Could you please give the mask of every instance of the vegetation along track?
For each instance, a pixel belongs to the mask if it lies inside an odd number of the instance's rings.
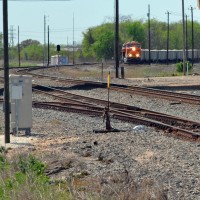
[[[186,138],[198,141],[200,141],[200,136],[199,131],[200,127],[200,123],[177,117],[166,114],[161,113],[128,105],[112,102],[109,103],[110,113],[113,118],[131,122],[138,124],[143,124],[149,126],[156,127],[165,130],[165,132],[169,134],[174,134]],[[69,93],[63,90],[56,89],[56,88],[39,85],[35,85],[33,89],[34,92],[38,92],[43,94],[52,96],[55,99],[59,99],[59,101],[51,102],[33,102],[33,106],[51,109],[55,109],[65,111],[75,112],[87,114],[91,115],[102,116],[104,112],[106,106],[108,106],[108,102],[104,100],[97,99]]]

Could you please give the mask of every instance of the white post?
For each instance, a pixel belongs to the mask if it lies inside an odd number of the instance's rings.
[[[18,137],[19,122],[19,99],[15,99],[15,117],[16,131],[16,136]]]

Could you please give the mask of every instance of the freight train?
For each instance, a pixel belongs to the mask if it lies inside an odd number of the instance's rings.
[[[134,41],[130,42],[128,42],[123,44],[121,52],[121,61],[125,63],[144,63],[149,62],[149,50],[147,49],[142,49],[141,47],[141,43]],[[157,50],[155,49],[150,51],[150,62],[153,63],[167,63],[167,62],[171,63],[175,63],[179,62],[183,60],[183,50],[176,50],[178,49],[168,50],[168,53],[166,49],[161,50]],[[189,49],[187,50],[186,51],[186,60],[190,61],[191,62],[199,62],[200,60],[200,50],[198,49]]]

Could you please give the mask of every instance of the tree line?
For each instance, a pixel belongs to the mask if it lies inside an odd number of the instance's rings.
[[[89,57],[93,56],[99,59],[103,58],[107,59],[111,58],[114,54],[114,47],[113,42],[115,38],[114,31],[113,33],[114,27],[114,23],[106,23],[89,29],[84,33],[82,45],[82,50],[84,57]],[[169,40],[169,49],[182,49],[182,21],[170,23],[169,26],[169,38],[167,38],[167,29],[168,24],[164,22],[161,22],[153,18],[150,22],[150,37],[151,49],[167,49],[167,39]],[[141,43],[144,50],[149,48],[148,44],[149,38],[148,40],[149,27],[148,21],[138,20],[134,21],[130,19],[126,20],[120,22],[119,29],[119,45],[121,49],[123,43],[131,41],[136,41]],[[193,22],[194,44],[194,49],[199,49],[200,41],[200,25],[197,21]],[[187,25],[187,48],[190,49],[192,48],[192,22],[188,20]]]
[[[111,59],[114,54],[114,42],[115,38],[114,27],[114,22],[107,22],[100,25],[87,29],[83,34],[83,39],[80,48],[76,48],[75,57],[76,59],[85,60],[93,59],[97,60],[104,59]],[[167,49],[167,39],[169,39],[169,49],[182,49],[182,21],[177,22],[173,22],[169,24],[169,38],[167,38],[167,28],[168,24],[165,22],[161,22],[156,19],[150,19],[150,33],[151,49]],[[128,17],[123,17],[120,19],[119,30],[119,48],[121,48],[122,44],[129,41],[136,41],[141,43],[143,49],[148,49],[148,39],[149,27],[148,21],[138,20],[133,20]],[[38,41],[30,39],[20,42],[20,55],[22,60],[32,60],[39,61],[43,60],[44,54],[44,45]],[[194,48],[199,50],[200,38],[200,24],[194,20],[193,24],[194,42]],[[187,28],[187,40],[186,44],[188,49],[192,49],[192,22],[188,21],[186,26]],[[71,57],[73,56],[72,49],[68,48],[68,50],[65,45],[61,45],[61,55]],[[10,48],[10,57],[14,59],[18,59],[18,45]],[[56,45],[50,43],[50,55],[54,55],[57,54]],[[3,56],[3,52],[2,41],[3,36],[0,32],[0,58],[4,57]]]

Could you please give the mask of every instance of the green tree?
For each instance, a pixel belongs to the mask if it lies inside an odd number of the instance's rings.
[[[84,37],[82,44],[82,49],[84,58],[85,57],[90,57],[99,59],[104,58],[106,59],[109,58],[113,57],[114,43],[114,28],[113,23],[107,23],[96,27],[94,27],[90,29],[85,33],[83,33]]]
[[[128,21],[121,22],[120,25],[120,37],[121,37],[123,42],[131,41],[144,42],[145,40],[145,32],[144,25],[142,21],[142,20],[137,21],[133,21],[127,20]]]
[[[170,26],[170,43],[169,41],[170,47],[168,48],[173,49],[182,49],[182,23],[180,22],[173,22],[175,23],[171,23]]]
[[[200,39],[199,34],[200,36],[200,26],[199,22],[195,21],[194,20],[193,26],[194,24],[194,47],[195,49],[199,49]],[[190,47],[191,49],[192,39],[192,29],[190,24],[190,29],[189,30],[191,37],[190,35],[191,41],[190,39],[191,43],[190,41]]]
[[[160,22],[157,20],[153,19],[152,21],[151,19],[151,44],[154,49],[166,49],[167,43],[167,24],[164,22]]]
[[[83,39],[82,44],[82,48],[83,56],[86,57],[94,57],[94,52],[92,48],[93,43],[94,45],[95,40],[93,35],[94,29],[95,28],[90,28],[92,29],[87,29],[89,30],[85,33],[83,33],[84,38]]]
[[[34,61],[38,61],[43,59],[43,54],[44,50],[42,45],[37,44],[33,44],[31,45],[30,45],[22,49],[21,54],[21,58],[24,60]]]
[[[28,47],[26,46],[34,45],[38,45],[41,43],[39,41],[30,39],[29,39],[22,41],[20,45],[20,46],[22,49]]]
[[[98,60],[99,59],[103,58],[106,59],[111,59],[113,57],[114,47],[114,32],[109,30],[104,32],[99,36],[98,40],[94,43],[93,47],[95,54]]]

